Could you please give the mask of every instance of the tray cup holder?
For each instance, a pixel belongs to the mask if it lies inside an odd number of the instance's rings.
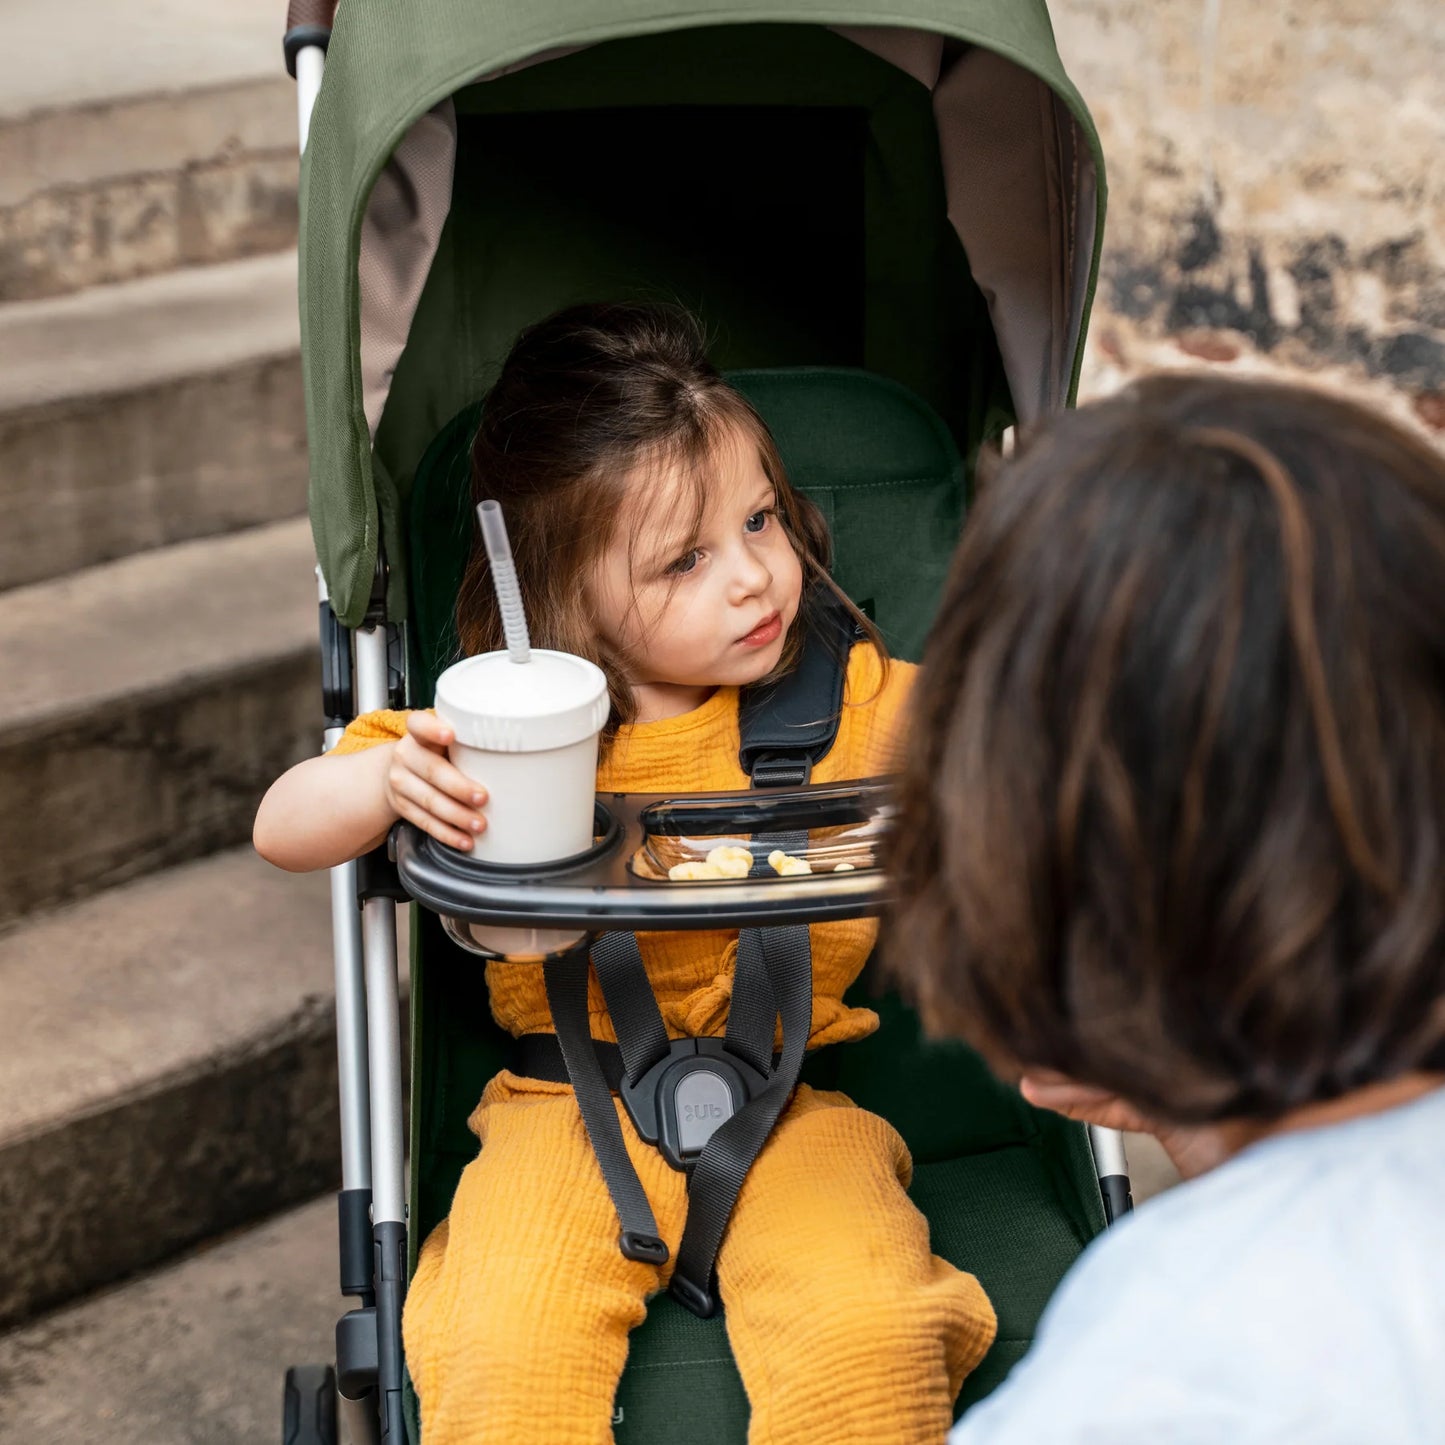
[[[444,913],[439,915],[445,934],[463,950],[489,960],[513,962],[537,962],[566,953],[587,942],[595,935],[586,931],[477,923]],[[463,876],[508,880],[558,878],[585,868],[618,846],[624,834],[621,822],[599,799],[594,810],[594,842],[589,849],[565,859],[548,862],[505,864],[480,861],[430,840],[433,858],[445,855],[452,870]]]

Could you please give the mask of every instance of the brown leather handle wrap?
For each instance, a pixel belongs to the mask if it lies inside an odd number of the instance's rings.
[[[333,26],[337,0],[289,0],[287,9],[286,28],[287,32],[302,27],[317,27],[329,29]]]

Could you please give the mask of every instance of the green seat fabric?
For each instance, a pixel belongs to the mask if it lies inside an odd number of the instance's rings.
[[[981,1278],[1000,1316],[1000,1338],[960,1396],[960,1410],[992,1389],[1025,1350],[1043,1307],[1064,1271],[1104,1222],[1085,1131],[1029,1107],[962,1044],[926,1042],[913,1012],[893,994],[876,994],[866,973],[848,1001],[879,1010],[881,1030],[859,1043],[824,1050],[807,1061],[803,1077],[815,1086],[839,1090],[893,1122],[915,1157],[912,1196],[930,1221],[934,1250]],[[824,508],[834,532],[836,576],[854,598],[869,602],[897,654],[916,657],[962,520],[965,471],[949,431],[925,403],[896,382],[855,370],[816,367],[730,372],[772,428],[792,480]],[[479,1146],[465,1124],[488,1078],[508,1064],[511,1041],[490,1021],[482,963],[449,943],[434,915],[413,909],[412,1250],[446,1214],[460,1174]],[[694,1445],[742,1445],[748,1408],[720,1319],[703,1322],[663,1296],[632,1338],[629,1362],[617,1396],[619,1445],[659,1445],[685,1436]],[[452,610],[471,537],[469,451],[481,408],[474,403],[441,430],[419,465],[412,496],[412,698],[428,705],[437,673],[458,654]]]

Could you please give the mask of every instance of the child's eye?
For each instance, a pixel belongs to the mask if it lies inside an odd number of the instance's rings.
[[[767,508],[751,514],[745,521],[745,531],[756,534],[762,532],[765,528],[769,519],[775,512],[775,508]]]
[[[667,575],[685,575],[695,569],[699,556],[698,549],[693,549],[670,564],[665,570]]]

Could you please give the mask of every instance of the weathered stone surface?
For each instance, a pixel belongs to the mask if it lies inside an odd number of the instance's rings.
[[[0,504],[5,507],[6,525],[0,532],[0,590],[39,581],[143,550],[298,515],[306,506],[306,454],[299,357],[266,358],[222,371],[112,397],[82,399],[0,416]]]
[[[176,1250],[337,1185],[339,1179],[334,1027],[329,1004],[318,999],[273,1022],[266,1036],[213,1056],[135,1096],[117,1098],[94,1113],[58,1121],[56,1128],[8,1143],[0,1152],[0,1218],[6,1219],[8,1247],[0,1269],[0,1326],[171,1256]]]
[[[297,515],[305,509],[306,459],[304,408],[300,377],[294,252],[179,273],[59,298],[0,307],[0,501],[7,523],[0,531],[0,590],[55,576],[141,550]]]
[[[282,1380],[289,1364],[327,1361],[332,1356],[334,1321],[346,1306],[337,1292],[335,1201],[325,1197],[202,1250],[174,1264],[0,1336],[0,1439],[62,1445],[257,1445],[281,1439]]]
[[[1445,15],[1437,0],[1401,0],[1386,7],[1362,0],[1289,0],[1263,8],[1221,0],[1056,0],[1052,7],[1062,55],[1099,123],[1112,189],[1097,318],[1119,318],[1151,335],[1196,331],[1240,333],[1278,362],[1308,369],[1346,366],[1414,394],[1445,388],[1445,173],[1437,162],[1445,143]]]
[[[246,153],[227,151],[168,173],[137,173],[99,180],[83,186],[53,186],[0,209],[0,301],[27,299],[158,273],[183,266],[221,262],[294,246],[297,237],[296,160],[290,149]]]
[[[294,242],[296,226],[295,95],[281,62],[282,12],[244,0],[209,0],[203,14],[171,0],[117,6],[108,0],[75,0],[58,32],[49,0],[7,0],[0,46],[0,300],[27,298],[285,247]]]
[[[11,821],[0,837],[0,868],[8,883],[0,907],[0,926],[33,911],[247,839],[260,793],[287,765],[318,749],[320,729],[315,595],[309,527],[300,519],[221,538],[170,547],[8,594],[0,616],[0,650],[13,677],[0,730],[0,815]]]
[[[9,1246],[0,1258],[0,1326],[169,1257],[188,1245],[336,1185],[339,1164],[329,887],[325,876],[284,876],[244,849],[180,867],[28,923],[0,940],[0,1006],[12,1040],[0,1062],[0,1220]]]
[[[6,45],[0,48],[0,115],[6,118],[126,97],[162,95],[188,86],[200,88],[260,79],[285,83],[279,47],[285,15],[252,0],[208,0],[200,11],[191,0],[137,0],[120,8],[108,0],[71,0],[58,24],[54,0],[5,0],[4,17]]]

